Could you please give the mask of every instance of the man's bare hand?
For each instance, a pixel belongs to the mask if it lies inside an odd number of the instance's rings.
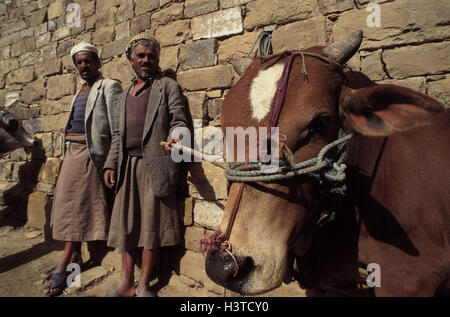
[[[167,141],[165,145],[165,149],[166,151],[171,152],[172,148],[172,144],[174,144],[178,142],[178,139],[168,137]]]
[[[111,189],[112,188],[115,186],[116,182],[116,173],[114,170],[108,169],[104,171],[104,182],[107,187]]]

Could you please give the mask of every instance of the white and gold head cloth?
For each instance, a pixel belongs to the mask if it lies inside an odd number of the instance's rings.
[[[127,58],[131,58],[132,53],[135,47],[140,43],[146,41],[151,41],[154,45],[157,51],[158,56],[159,56],[160,50],[160,44],[158,40],[151,34],[148,32],[143,32],[134,36],[128,43],[126,50],[126,56]]]

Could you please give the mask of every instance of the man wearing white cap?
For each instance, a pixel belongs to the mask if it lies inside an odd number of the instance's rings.
[[[46,271],[42,274],[43,278],[50,280],[50,284],[46,288],[46,294],[55,295],[61,292],[66,285],[67,267],[69,263],[82,264],[81,251],[81,241],[88,241],[107,240],[109,228],[110,214],[108,195],[102,181],[102,172],[106,158],[110,148],[112,132],[118,123],[116,105],[122,90],[118,81],[103,78],[99,70],[101,63],[98,56],[98,51],[93,45],[86,43],[81,43],[72,48],[70,54],[74,65],[84,82],[82,87],[73,99],[64,132],[65,156],[56,185],[51,217],[52,234],[55,240],[65,241],[65,248],[62,258],[57,266]]]

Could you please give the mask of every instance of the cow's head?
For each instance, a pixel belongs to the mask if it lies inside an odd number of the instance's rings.
[[[344,65],[357,51],[362,39],[362,31],[356,31],[347,39],[324,48],[314,47],[304,51],[323,56],[331,62],[310,55],[300,56],[293,61],[284,103],[278,122],[279,132],[286,136],[286,145],[292,152],[296,163],[314,158],[323,147],[336,139],[340,128],[344,127],[347,131],[372,136],[385,136],[423,124],[442,109],[442,105],[427,96],[406,88],[392,85],[372,85],[358,89],[350,88],[345,74],[336,64]],[[312,235],[303,229],[316,212],[320,212],[320,191],[313,182],[301,178],[274,183],[250,183],[244,185],[229,240],[234,258],[228,254],[216,250],[208,252],[206,259],[206,272],[213,281],[227,288],[243,294],[255,294],[264,292],[279,286],[288,271],[288,255],[291,250],[297,255],[302,255],[308,250]],[[228,93],[223,104],[221,116],[222,128],[231,127],[265,127],[269,125],[272,101],[283,70],[284,58],[273,64],[277,56],[256,58],[238,82]],[[230,221],[231,211],[238,200],[240,184],[232,183],[224,215],[219,228],[224,233]],[[238,264],[239,271],[234,270]]]
[[[0,112],[0,158],[6,156],[7,154],[15,149],[22,147],[29,148],[34,146],[38,144],[36,140],[24,130],[17,119],[11,114],[6,110],[1,109]]]

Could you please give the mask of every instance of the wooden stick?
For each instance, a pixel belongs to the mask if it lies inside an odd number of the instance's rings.
[[[225,162],[215,161],[214,160],[216,157],[212,155],[202,153],[191,148],[186,147],[176,143],[172,143],[171,146],[172,150],[176,150],[190,153],[191,154],[195,157],[219,167],[223,169],[225,168]],[[163,141],[162,141],[159,143],[163,146],[164,146],[168,143]]]

